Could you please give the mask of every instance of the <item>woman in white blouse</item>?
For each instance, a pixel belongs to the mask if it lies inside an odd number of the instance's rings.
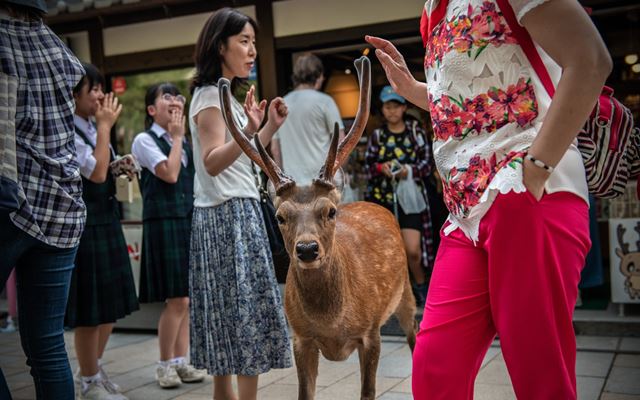
[[[255,45],[256,24],[252,19],[234,9],[224,8],[212,15],[203,28],[196,45],[196,75],[193,82],[193,95],[188,116],[193,139],[195,170],[195,198],[191,239],[190,268],[191,328],[191,360],[197,368],[206,368],[214,377],[214,399],[236,400],[231,383],[231,375],[238,375],[239,398],[243,400],[256,399],[258,375],[275,368],[291,367],[290,345],[285,319],[259,203],[259,194],[249,158],[243,153],[226,128],[221,109],[217,82],[222,76],[232,82],[232,88],[249,76],[257,55]],[[256,134],[265,146],[286,117],[287,109],[282,98],[273,99],[267,109],[265,100],[255,103],[253,86],[248,92],[243,106],[236,101],[232,102],[234,116],[244,127],[244,133],[251,137]],[[266,112],[268,116],[266,124],[259,129]]]
[[[572,317],[580,274],[590,244],[588,225],[588,194],[583,164],[574,140],[593,107],[611,67],[611,59],[595,27],[576,0],[428,0],[425,5],[421,27],[426,48],[425,63],[426,83],[417,82],[410,74],[400,52],[387,40],[368,36],[393,88],[402,96],[431,113],[434,129],[434,158],[444,186],[444,198],[450,213],[434,268],[423,319],[414,353],[413,390],[415,399],[472,399],[475,378],[490,344],[497,333],[517,398],[522,399],[576,399],[575,346]],[[557,89],[552,102],[504,15],[512,12],[530,35]]]

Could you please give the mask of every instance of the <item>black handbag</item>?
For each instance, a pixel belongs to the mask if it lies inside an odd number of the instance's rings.
[[[263,175],[263,179],[259,178],[258,173],[252,161],[252,169],[255,179],[255,183],[260,195],[260,203],[263,219],[269,242],[277,278],[279,282],[284,282],[289,263],[289,257],[285,247],[284,241],[276,217],[276,209],[268,193],[267,186],[267,178]]]

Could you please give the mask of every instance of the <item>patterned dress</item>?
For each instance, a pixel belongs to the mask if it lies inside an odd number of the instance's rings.
[[[391,132],[386,125],[381,128],[374,130],[369,138],[367,149],[365,156],[365,162],[369,177],[365,196],[365,200],[384,206],[392,212],[394,211],[394,187],[392,179],[382,174],[379,169],[381,164],[394,160],[411,168],[413,177],[427,204],[427,208],[421,213],[422,225],[422,259],[423,267],[427,268],[433,264],[434,255],[432,234],[432,226],[429,205],[424,181],[430,174],[432,170],[431,149],[423,129],[417,125],[417,121],[405,121],[405,131],[398,133]]]

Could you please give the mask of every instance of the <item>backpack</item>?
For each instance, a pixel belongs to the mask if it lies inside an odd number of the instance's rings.
[[[605,85],[595,106],[586,123],[578,135],[578,146],[584,163],[589,191],[597,197],[604,198],[614,198],[624,193],[625,187],[629,178],[638,178],[638,195],[640,199],[640,129],[634,127],[632,112],[619,101],[613,97],[613,90]],[[496,0],[502,13],[524,52],[526,56],[551,98],[555,90],[550,77],[542,61],[528,32],[518,24],[513,11],[507,0]]]

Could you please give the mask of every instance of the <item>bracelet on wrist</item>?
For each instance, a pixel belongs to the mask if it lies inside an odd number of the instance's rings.
[[[554,171],[554,167],[548,165],[542,161],[534,157],[530,154],[526,154],[524,158],[527,160],[531,161],[534,165],[545,170],[546,171],[551,174]]]

